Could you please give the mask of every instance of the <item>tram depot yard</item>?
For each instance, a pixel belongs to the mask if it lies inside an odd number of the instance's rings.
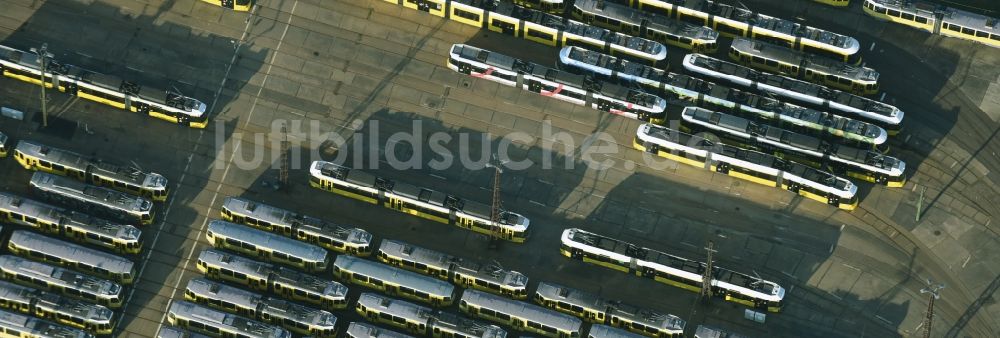
[[[986,337],[1000,334],[998,243],[1000,144],[1000,13],[994,8],[950,8],[922,1],[500,0],[311,0],[41,1],[0,0],[0,107],[0,272],[0,337],[418,337],[719,337],[879,337],[924,335]],[[396,169],[397,160],[419,158],[419,168]],[[433,166],[442,151],[452,155],[450,165]],[[46,66],[44,117],[39,79]],[[703,293],[706,267],[711,266],[709,294]],[[492,152],[506,152],[503,161],[489,161]],[[535,165],[515,169],[518,160],[532,160]]]

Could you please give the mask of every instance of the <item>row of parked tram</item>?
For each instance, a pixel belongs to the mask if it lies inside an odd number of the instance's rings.
[[[224,201],[221,213],[226,220],[210,221],[206,235],[214,248],[203,250],[198,256],[196,266],[206,277],[189,280],[183,298],[170,305],[167,317],[170,325],[160,333],[161,337],[197,334],[260,337],[283,337],[293,334],[330,338],[346,326],[346,335],[358,334],[359,323],[339,324],[333,312],[351,308],[346,284],[359,286],[385,294],[362,293],[353,307],[358,314],[372,322],[392,326],[409,334],[439,337],[502,338],[507,334],[501,326],[554,338],[589,336],[596,337],[679,337],[683,333],[684,321],[673,315],[612,300],[603,300],[593,294],[546,282],[540,282],[534,295],[528,294],[528,276],[502,267],[499,262],[481,263],[391,239],[377,242],[364,230],[323,220],[243,198],[229,197]],[[376,328],[365,327],[373,335],[396,335]],[[459,311],[475,319],[463,317],[446,310],[457,305]],[[758,307],[765,303],[746,302],[742,303]],[[320,276],[332,274],[336,282]],[[298,230],[308,230],[311,235],[306,237]],[[334,260],[329,251],[338,252]],[[333,244],[317,246],[320,241]]]
[[[150,224],[153,220],[155,203],[168,199],[167,181],[162,175],[142,170],[133,165],[124,165],[27,140],[20,140],[11,148],[6,136],[0,135],[0,155],[13,157],[20,166],[32,172],[28,185],[34,196],[26,196],[0,191],[0,245],[5,252],[0,255],[0,330],[8,336],[23,338],[79,338],[108,335],[113,333],[130,288],[137,280],[140,268],[136,261],[143,249],[143,236],[139,226]]]
[[[490,30],[529,39],[560,34],[542,35],[524,26],[531,20],[506,21],[488,10],[505,7],[501,13],[534,13],[529,17],[560,16],[564,22],[580,22],[618,33],[667,45],[676,45],[656,35],[666,27],[681,27],[694,42],[700,37],[707,43],[682,46],[695,53],[684,58],[684,69],[694,76],[657,69],[661,62],[580,44],[547,43],[552,46],[563,46],[557,67],[549,67],[468,45],[454,45],[449,53],[447,67],[463,74],[656,125],[665,121],[667,104],[693,106],[748,121],[746,126],[718,126],[718,121],[696,124],[694,119],[684,119],[681,132],[722,132],[722,142],[702,142],[704,147],[732,148],[702,151],[707,157],[684,155],[692,164],[759,183],[782,188],[850,211],[857,206],[856,188],[844,176],[893,187],[905,185],[905,162],[886,154],[888,137],[900,133],[904,113],[898,108],[864,96],[879,93],[878,72],[860,64],[859,42],[854,38],[708,0],[659,1],[655,0],[500,1],[390,0],[389,2],[442,17]],[[663,147],[675,153],[684,149],[666,146],[637,131],[636,148],[658,154]],[[708,57],[716,48],[715,40],[720,34],[734,38],[728,50],[730,61]],[[468,12],[469,3],[483,11]]]

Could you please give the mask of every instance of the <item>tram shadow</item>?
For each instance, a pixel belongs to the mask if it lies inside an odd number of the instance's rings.
[[[505,167],[500,180],[500,195],[504,209],[519,213],[530,219],[531,235],[526,243],[503,242],[493,249],[486,235],[398,212],[310,187],[308,167],[311,161],[320,159],[335,162],[385,178],[430,189],[488,205],[492,202],[494,169],[486,166],[502,135],[490,135],[480,130],[453,126],[444,121],[412,113],[382,109],[374,112],[359,128],[346,132],[344,144],[320,149],[298,146],[290,148],[288,183],[277,190],[275,184],[281,175],[277,165],[261,176],[240,196],[253,200],[342,224],[366,229],[374,235],[376,242],[383,239],[401,240],[412,244],[483,263],[496,262],[505,268],[522,272],[534,280],[560,280],[560,274],[551,268],[563,262],[557,250],[559,234],[567,225],[555,207],[565,199],[569,191],[561,188],[577,186],[586,166],[576,162],[576,169],[544,172],[534,167],[522,170]],[[523,161],[527,159],[540,163],[543,153],[542,148],[515,143],[504,149],[512,161]],[[335,313],[344,320],[364,320],[351,311]],[[567,158],[553,151],[552,162],[558,164],[567,162]],[[450,134],[450,141],[431,144],[430,140]],[[360,288],[352,286],[351,297],[356,300]],[[451,164],[438,164],[450,155]],[[457,306],[447,310],[458,313]]]
[[[29,7],[11,5],[12,17],[31,11],[13,31],[0,30],[0,44],[25,51],[46,43],[55,60],[99,73],[118,77],[140,85],[142,94],[157,89],[174,91],[199,100],[208,105],[208,129],[190,128],[51,90],[47,92],[49,122],[61,120],[66,127],[57,136],[40,127],[37,122],[40,109],[37,85],[6,79],[16,86],[23,86],[23,96],[33,99],[17,100],[6,106],[26,112],[25,122],[3,122],[3,132],[12,138],[9,146],[21,139],[29,139],[120,164],[133,164],[145,171],[160,173],[167,178],[172,196],[166,203],[156,203],[157,221],[143,228],[144,252],[136,260],[141,269],[140,279],[125,291],[130,297],[122,310],[116,311],[119,318],[115,335],[128,336],[125,330],[139,317],[153,322],[154,329],[166,305],[182,261],[197,242],[187,239],[205,217],[200,215],[208,206],[196,198],[207,186],[214,167],[215,149],[211,142],[229,140],[239,119],[216,122],[213,118],[227,112],[237,94],[248,85],[249,77],[234,74],[255,74],[260,71],[268,49],[244,45],[235,56],[234,38],[189,27],[182,21],[192,22],[180,3],[173,1],[135,7],[120,7],[100,1],[37,2]],[[243,28],[243,17],[232,18],[240,14],[198,2],[193,9],[204,13],[218,13],[217,23],[236,22]],[[28,191],[25,179],[10,189],[19,193]],[[219,88],[232,59],[232,73],[224,88]],[[225,128],[216,128],[214,123],[226,123]]]
[[[781,190],[766,195],[754,184],[717,175],[707,182],[693,180],[681,183],[667,180],[640,168],[608,193],[599,207],[576,227],[691,260],[702,262],[706,260],[706,249],[712,242],[714,265],[776,283],[787,290],[782,313],[767,315],[767,327],[742,318],[747,307],[717,297],[708,302],[699,302],[698,293],[635,277],[609,292],[623,299],[639,299],[641,305],[662,309],[689,321],[685,330],[692,334],[699,324],[718,326],[743,334],[754,336],[845,337],[862,333],[897,337],[896,329],[910,310],[905,300],[901,303],[892,292],[859,287],[855,291],[827,290],[842,288],[851,289],[852,285],[838,286],[835,282],[840,259],[831,257],[833,250],[843,238],[837,227],[803,217],[774,206],[775,200],[790,201],[791,205],[798,203],[818,203]],[[620,273],[575,261],[566,271],[581,276],[601,272],[604,276]],[[706,189],[701,185],[717,185],[716,180],[733,180],[728,187]],[[899,259],[906,260],[905,254],[893,252]],[[753,195],[767,200],[753,200]],[[873,320],[875,314],[884,319]],[[688,167],[682,166],[676,170],[683,171]],[[865,272],[865,280],[872,278]],[[658,297],[647,297],[654,292]]]

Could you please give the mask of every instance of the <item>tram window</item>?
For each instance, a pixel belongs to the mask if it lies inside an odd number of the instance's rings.
[[[902,18],[906,20],[913,21],[914,19],[914,15],[909,13],[904,13],[906,12],[902,13]]]
[[[751,62],[756,63],[765,63],[765,60],[762,58],[757,56],[753,56],[752,59],[753,61]]]
[[[962,27],[957,25],[951,24],[944,24],[947,25],[946,29],[957,32],[961,32]]]
[[[900,12],[896,10],[890,9],[888,11],[888,15],[896,17],[898,17],[900,16]]]
[[[928,21],[928,19],[924,17],[918,16],[916,16],[915,19],[915,21],[919,23],[926,24]]]
[[[963,34],[972,35],[974,34],[974,30],[969,28],[963,27],[962,27],[961,31]]]
[[[768,59],[768,60],[765,61],[766,65],[773,67],[777,67],[778,66],[778,62],[777,61]]]
[[[993,40],[1000,41],[1000,34],[993,34],[989,37]]]
[[[552,34],[547,33],[535,30],[530,30],[527,32],[528,36],[544,39],[549,40],[553,39],[553,38]]]
[[[692,39],[685,37],[681,37],[680,39],[681,43],[686,44],[684,45],[689,45],[692,43]]]
[[[461,10],[461,9],[456,8],[455,11],[455,15],[461,18],[468,19],[474,21],[479,21],[479,14],[474,13]]]
[[[982,31],[976,31],[976,37],[987,37],[990,35],[986,32]]]

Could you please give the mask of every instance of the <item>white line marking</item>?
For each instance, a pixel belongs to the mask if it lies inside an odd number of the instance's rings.
[[[885,93],[884,91],[880,97],[879,101],[882,102],[884,99],[886,95],[886,91]]]
[[[873,41],[870,47],[869,51],[873,51],[873,50],[875,46],[875,42]]]

